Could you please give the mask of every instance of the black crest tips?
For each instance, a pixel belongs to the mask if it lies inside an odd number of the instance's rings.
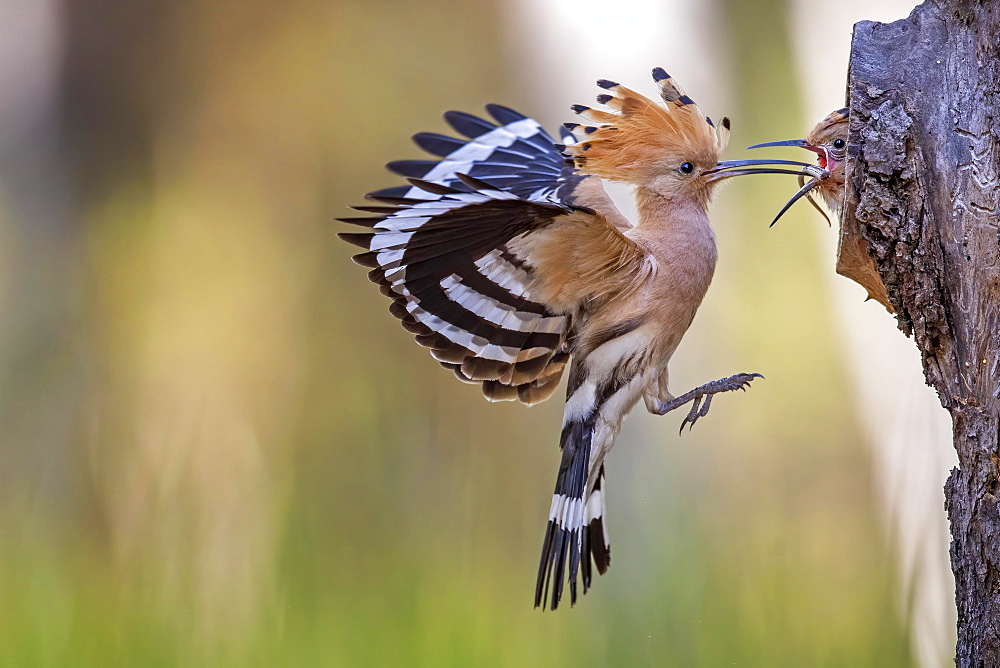
[[[600,79],[596,82],[599,87],[606,89],[610,89],[620,85],[616,82],[605,79]]]
[[[598,95],[596,99],[598,103],[602,104],[606,104],[612,100],[614,96],[607,94]]]
[[[580,114],[590,109],[586,105],[574,104],[569,108],[575,113]]]
[[[579,127],[579,123],[572,122],[568,122],[563,124],[563,125],[566,129],[571,131],[578,127]]]
[[[661,67],[657,67],[652,70],[652,76],[655,82],[659,82],[669,78],[669,76],[665,70]]]
[[[721,126],[727,130],[731,129],[730,128],[730,121],[728,117],[724,117],[721,121]]]

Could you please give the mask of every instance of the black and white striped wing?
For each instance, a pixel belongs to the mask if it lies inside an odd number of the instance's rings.
[[[572,328],[571,314],[554,312],[531,295],[533,272],[531,258],[520,257],[507,246],[508,242],[543,229],[560,216],[573,212],[573,189],[581,179],[561,154],[561,149],[537,122],[499,104],[486,106],[495,123],[460,112],[448,112],[444,118],[467,140],[429,133],[415,134],[416,144],[442,159],[389,162],[388,169],[409,178],[410,184],[371,193],[367,197],[389,206],[355,207],[379,217],[341,219],[372,228],[369,232],[339,236],[367,250],[354,259],[373,270],[368,275],[393,302],[390,309],[443,366],[452,369],[462,381],[481,383],[484,395],[491,400],[513,400],[533,404],[546,398],[555,390],[569,354],[567,341]]]
[[[496,123],[463,112],[451,111],[444,115],[445,119],[464,139],[433,133],[417,133],[413,139],[422,149],[442,160],[407,160],[391,162],[386,167],[400,175],[458,188],[465,189],[458,175],[463,174],[483,181],[498,189],[527,201],[575,204],[574,189],[583,178],[561,153],[561,148],[536,121],[506,107],[493,104],[485,106]],[[419,188],[403,186],[380,191],[377,195],[428,199],[428,194]],[[562,128],[561,135],[565,143],[575,141],[569,132]]]
[[[566,206],[526,201],[466,178],[480,189],[467,192],[424,182],[419,185],[434,191],[438,199],[424,200],[379,196],[380,201],[396,205],[392,210],[371,207],[366,210],[384,213],[382,217],[345,220],[372,226],[369,232],[339,236],[367,250],[354,260],[373,269],[368,275],[393,302],[389,309],[416,338],[417,342],[431,349],[432,356],[466,382],[481,382],[484,394],[490,400],[518,399],[531,405],[546,398],[554,391],[569,355],[567,340],[572,329],[571,314],[554,312],[531,297],[532,269],[530,258],[520,257],[508,247],[508,242],[545,228],[558,218],[574,211]]]

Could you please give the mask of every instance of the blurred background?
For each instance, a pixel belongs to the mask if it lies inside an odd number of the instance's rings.
[[[0,665],[384,665],[937,666],[948,662],[954,625],[941,485],[952,463],[947,417],[922,381],[917,353],[878,304],[833,271],[836,236],[808,206],[798,205],[771,231],[766,224],[796,186],[790,177],[750,177],[721,191],[713,215],[721,252],[715,282],[671,369],[675,392],[742,370],[766,375],[749,393],[719,398],[711,417],[678,439],[679,414],[656,419],[637,407],[607,464],[613,568],[575,608],[544,614],[531,608],[535,571],[557,465],[560,401],[532,408],[484,402],[477,389],[456,382],[401,330],[335,233],[365,192],[397,183],[381,166],[388,160],[421,157],[407,137],[419,130],[446,131],[440,112],[501,102],[532,115],[553,131],[605,76],[652,95],[649,69],[660,64],[679,80],[707,114],[733,118],[732,159],[749,143],[803,136],[820,117],[843,104],[851,24],[860,19],[903,19],[913,1],[843,2],[703,0],[422,0],[265,0],[120,3],[113,0],[0,0]]]

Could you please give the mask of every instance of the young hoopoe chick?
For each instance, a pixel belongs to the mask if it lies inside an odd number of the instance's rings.
[[[845,164],[849,126],[849,108],[843,108],[833,112],[818,123],[805,139],[797,139],[768,142],[752,145],[748,149],[768,147],[787,146],[801,147],[816,153],[818,165],[823,172],[815,175],[808,182],[804,182],[804,175],[800,175],[800,188],[776,215],[771,224],[773,226],[782,215],[799,199],[805,196],[830,224],[830,219],[811,197],[811,191],[815,189],[820,193],[829,209],[839,216],[843,205]]]
[[[806,182],[803,174],[799,176],[800,188],[786,203],[772,221],[771,226],[797,201],[804,196],[830,223],[830,219],[811,197],[813,189],[821,195],[828,209],[839,219],[843,208],[845,188],[845,170],[849,129],[849,108],[843,108],[833,112],[818,123],[806,138],[756,144],[748,148],[784,146],[796,146],[815,152],[817,156],[818,166],[822,171]],[[893,312],[885,286],[868,251],[867,243],[856,230],[846,229],[841,233],[841,246],[838,251],[837,272],[857,282],[867,290],[869,297],[883,304],[889,311]]]
[[[592,582],[592,568],[603,574],[609,566],[610,550],[605,523],[604,462],[624,417],[641,397],[650,411],[660,415],[693,401],[681,428],[705,416],[716,393],[746,388],[758,374],[743,373],[706,384],[676,398],[667,388],[667,365],[706,293],[716,264],[716,243],[706,210],[715,184],[729,176],[756,173],[800,173],[786,169],[757,167],[767,164],[810,166],[788,161],[718,162],[730,136],[727,118],[717,128],[661,68],[652,71],[663,101],[658,103],[609,80],[597,82],[606,92],[597,98],[608,110],[573,107],[590,125],[568,124],[560,146],[533,120],[499,105],[486,106],[495,123],[456,111],[444,118],[468,140],[427,133],[415,135],[416,143],[442,160],[393,162],[387,168],[408,178],[410,184],[369,194],[380,206],[356,207],[377,217],[343,219],[371,230],[339,236],[366,250],[354,260],[371,269],[369,276],[393,302],[390,309],[442,365],[463,381],[480,384],[489,401],[516,399],[531,405],[552,395],[566,366],[569,370],[560,446],[562,452],[536,584],[535,605],[558,606],[567,580],[574,603],[580,574],[585,592]],[[615,207],[603,189],[600,178],[628,183],[634,187],[639,216],[633,227]]]

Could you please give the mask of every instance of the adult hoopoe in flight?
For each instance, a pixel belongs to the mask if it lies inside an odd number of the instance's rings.
[[[580,573],[585,593],[592,583],[592,568],[603,574],[609,566],[610,551],[605,522],[604,462],[624,417],[641,397],[649,411],[660,415],[693,401],[680,429],[706,415],[714,394],[745,388],[760,374],[742,373],[706,384],[676,398],[668,390],[667,365],[709,287],[718,255],[706,208],[715,185],[724,178],[741,174],[822,172],[807,163],[769,160],[718,162],[730,138],[728,118],[715,126],[660,67],[652,71],[664,103],[657,103],[612,81],[600,80],[602,111],[580,105],[572,107],[588,124],[566,123],[560,146],[533,120],[500,105],[486,106],[495,123],[455,111],[444,114],[448,123],[467,140],[423,132],[413,137],[419,146],[442,159],[390,162],[388,169],[407,178],[409,184],[366,195],[380,205],[355,208],[376,216],[342,220],[371,229],[339,236],[365,250],[354,261],[371,269],[369,277],[392,302],[390,309],[442,365],[463,381],[480,384],[487,399],[536,404],[553,394],[565,367],[570,367],[560,444],[562,454],[538,571],[534,605],[558,606],[567,580],[574,603]],[[633,185],[639,216],[634,226],[620,213],[604,191],[601,178]]]
[[[849,108],[843,108],[833,112],[818,123],[806,138],[756,144],[747,148],[790,146],[805,148],[817,154],[818,165],[823,171],[806,182],[803,175],[799,176],[799,189],[786,203],[772,221],[771,226],[797,201],[805,196],[830,224],[830,219],[811,197],[811,191],[818,191],[829,209],[839,218],[844,205],[845,175],[849,129]],[[893,312],[885,286],[869,252],[867,243],[856,229],[846,228],[841,233],[841,244],[838,250],[837,272],[857,282],[867,290],[869,298],[874,299]]]

